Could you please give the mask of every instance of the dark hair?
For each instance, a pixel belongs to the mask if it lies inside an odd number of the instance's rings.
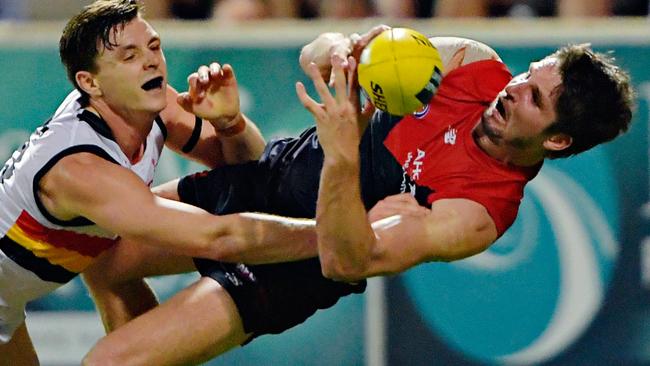
[[[100,41],[103,48],[110,49],[116,46],[110,39],[127,23],[137,17],[141,10],[141,6],[137,0],[98,0],[84,8],[82,12],[71,18],[65,27],[60,40],[59,51],[61,60],[66,69],[68,77],[85,98],[86,94],[77,84],[75,75],[79,71],[97,72],[95,61],[99,51]]]
[[[614,64],[614,59],[608,55],[597,53],[590,49],[589,44],[565,46],[553,54],[560,61],[560,72],[562,80],[556,107],[557,120],[545,131],[550,134],[564,133],[572,137],[572,144],[566,149],[559,151],[547,151],[546,157],[557,158],[570,156],[587,150],[597,145],[611,140],[628,129],[631,120],[634,95],[629,76],[624,70]]]

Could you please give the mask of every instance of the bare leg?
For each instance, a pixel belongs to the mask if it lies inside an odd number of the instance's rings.
[[[241,318],[233,301],[227,292],[213,279],[204,277],[191,286],[180,292],[165,303],[128,323],[100,340],[85,358],[83,364],[87,366],[99,365],[103,366],[118,365],[122,366],[173,365],[183,365],[200,363],[217,356],[244,342],[249,337],[244,332]]]
[[[103,253],[91,266],[84,271],[83,277],[92,295],[107,332],[112,331],[137,316],[155,307],[158,303],[156,297],[143,278],[151,276],[182,273],[195,270],[191,258],[179,256],[157,247],[126,241],[120,241],[117,245]]]
[[[5,344],[0,344],[0,366],[14,366],[18,365],[25,366],[38,366],[39,362],[35,350],[28,333],[25,323],[24,323],[15,331],[11,340]]]

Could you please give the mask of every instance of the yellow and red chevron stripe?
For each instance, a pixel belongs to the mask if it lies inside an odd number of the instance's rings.
[[[59,282],[73,277],[84,270],[100,253],[113,245],[116,240],[67,231],[48,228],[42,225],[27,213],[23,211],[17,221],[8,231],[0,244],[3,252],[27,269],[32,271],[44,280]]]

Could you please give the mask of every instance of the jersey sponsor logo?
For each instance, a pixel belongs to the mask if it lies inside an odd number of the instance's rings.
[[[230,283],[231,281],[231,284],[237,287],[243,285],[243,282],[234,274],[230,272],[226,272],[225,275],[225,276]]]
[[[450,145],[455,145],[457,136],[457,131],[456,129],[449,126],[447,130],[444,135],[444,143]]]
[[[410,192],[414,197],[416,194],[417,182],[424,170],[424,163],[423,161],[426,155],[425,151],[418,148],[415,153],[411,152],[408,152],[406,160],[402,167],[403,169],[403,177],[400,189],[402,193]]]

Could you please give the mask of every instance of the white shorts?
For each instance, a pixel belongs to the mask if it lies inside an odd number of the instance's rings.
[[[14,331],[25,321],[25,307],[28,302],[53,291],[62,284],[42,280],[32,272],[25,269],[9,258],[0,250],[0,344],[7,343],[12,338]]]

